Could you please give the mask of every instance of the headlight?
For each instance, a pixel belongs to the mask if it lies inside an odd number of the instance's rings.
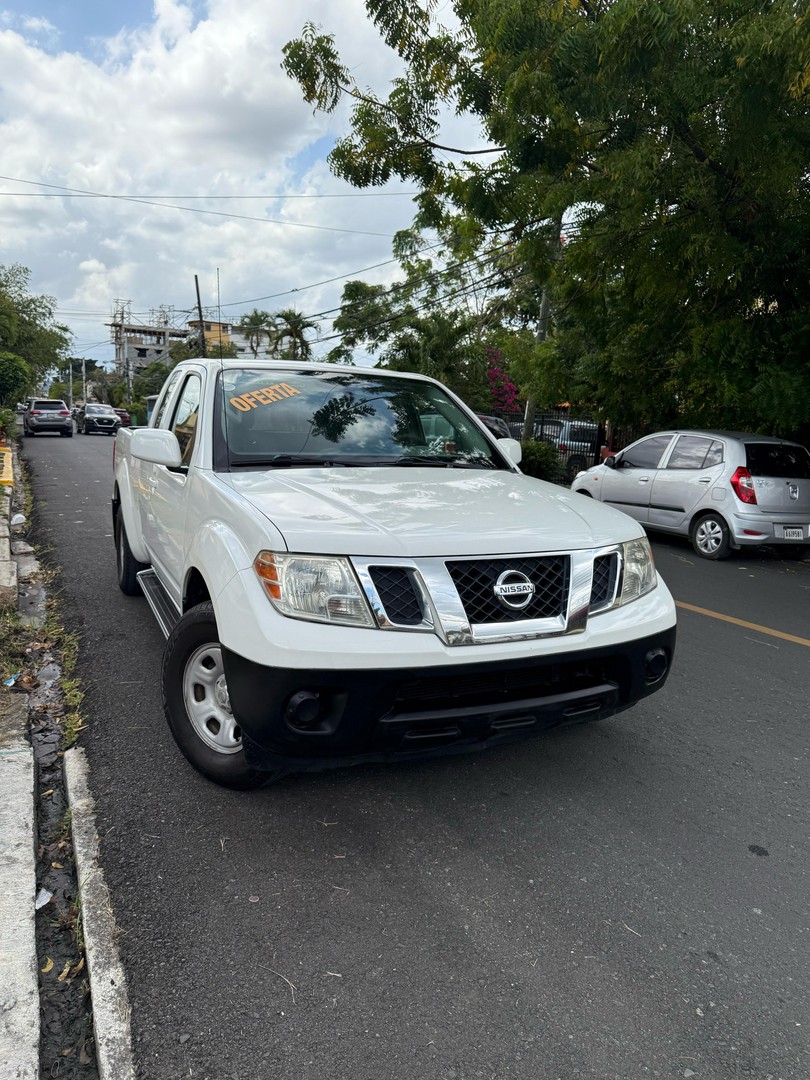
[[[622,586],[619,604],[625,604],[637,599],[649,592],[657,586],[657,578],[653,558],[648,539],[644,537],[623,544],[623,571]]]
[[[375,625],[363,594],[348,560],[344,558],[295,555],[261,551],[254,561],[254,569],[261,582],[268,597],[279,612],[289,617],[345,625],[371,627]]]

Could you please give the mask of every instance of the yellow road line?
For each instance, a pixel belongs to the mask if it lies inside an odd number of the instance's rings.
[[[790,634],[754,623],[676,600],[676,607],[713,618],[723,621],[767,635],[808,647],[810,647],[810,639]]]

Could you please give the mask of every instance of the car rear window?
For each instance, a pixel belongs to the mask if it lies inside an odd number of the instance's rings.
[[[810,454],[802,445],[783,443],[745,443],[747,468],[753,477],[789,478],[794,479],[810,479]]]
[[[38,400],[33,403],[32,408],[41,411],[49,410],[58,411],[66,411],[67,407],[64,402],[55,400]]]

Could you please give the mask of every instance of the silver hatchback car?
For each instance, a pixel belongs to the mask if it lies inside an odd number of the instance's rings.
[[[647,435],[598,466],[579,473],[571,484],[572,490],[611,505],[633,517],[649,529],[688,536],[697,554],[708,559],[725,559],[732,549],[761,545],[792,545],[795,553],[810,554],[810,454],[802,445],[773,437],[726,431],[676,430]]]

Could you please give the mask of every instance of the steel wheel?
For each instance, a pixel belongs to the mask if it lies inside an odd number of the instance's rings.
[[[232,713],[224,672],[220,646],[214,642],[197,648],[188,659],[183,676],[183,694],[189,719],[196,734],[205,745],[217,753],[234,754],[242,749],[241,731]]]
[[[192,608],[183,615],[170,633],[164,654],[162,674],[163,701],[167,720],[174,739],[187,760],[206,778],[225,787],[240,790],[255,788],[280,777],[284,770],[260,771],[247,764],[245,757],[240,726],[232,711],[226,684],[221,648],[212,605],[207,601]]]

